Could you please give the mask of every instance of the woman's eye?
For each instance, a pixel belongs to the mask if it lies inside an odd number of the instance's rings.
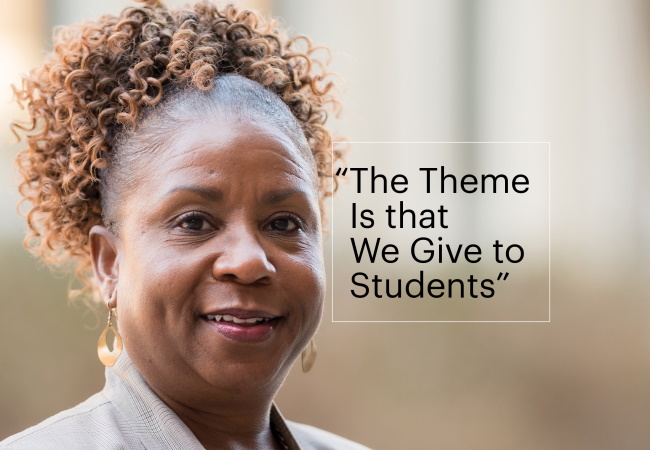
[[[213,228],[206,219],[199,215],[195,214],[191,214],[180,218],[178,222],[177,226],[184,229],[194,231],[207,231]]]
[[[295,219],[287,218],[280,218],[274,219],[271,223],[271,228],[275,231],[287,232],[291,232],[296,230],[300,227]]]

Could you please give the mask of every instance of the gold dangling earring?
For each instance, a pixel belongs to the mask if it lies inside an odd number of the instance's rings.
[[[98,357],[103,364],[108,367],[112,367],[120,355],[123,349],[122,339],[118,331],[112,323],[112,317],[117,315],[115,308],[109,308],[108,321],[107,325],[103,331],[98,341]],[[112,351],[108,348],[106,340],[109,330],[113,332],[115,337]]]
[[[317,347],[313,338],[308,345],[301,354],[302,371],[305,373],[309,372],[312,368],[315,362],[317,355]]]

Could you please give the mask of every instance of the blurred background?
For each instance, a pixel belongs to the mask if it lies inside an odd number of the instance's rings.
[[[285,26],[333,48],[333,67],[347,81],[344,116],[335,123],[336,131],[356,141],[551,141],[552,323],[355,324],[330,322],[329,304],[318,336],[319,358],[313,371],[305,376],[296,366],[279,395],[278,403],[287,418],[321,427],[378,449],[417,448],[471,449],[650,449],[650,201],[650,176],[650,3],[640,0],[444,0],[359,1],[259,0],[239,3],[282,18]],[[0,73],[1,139],[0,176],[0,440],[80,402],[103,387],[103,368],[95,355],[100,328],[82,306],[67,305],[68,278],[53,275],[21,247],[25,223],[17,214],[13,157],[18,150],[6,125],[22,113],[11,102],[10,84],[41,61],[51,46],[51,28],[122,10],[130,1],[24,0],[0,4],[0,49],[4,57]],[[533,282],[521,286],[518,295],[523,299],[540,287]]]

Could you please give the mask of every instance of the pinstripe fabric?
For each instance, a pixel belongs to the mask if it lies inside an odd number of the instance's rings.
[[[39,424],[0,442],[0,448],[27,449],[181,449],[191,450],[204,448],[184,423],[151,389],[124,351],[113,368],[106,368],[106,384],[103,390],[75,407],[51,417]],[[269,417],[272,427],[281,441],[290,449],[341,449],[360,450],[366,448],[346,439],[310,426],[285,421],[274,404]]]

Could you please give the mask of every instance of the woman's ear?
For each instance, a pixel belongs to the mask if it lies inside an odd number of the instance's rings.
[[[102,293],[105,297],[106,301],[113,301],[117,298],[114,294],[119,277],[119,238],[104,226],[96,225],[91,228],[89,235],[92,267],[95,277],[99,284]],[[109,308],[113,308],[117,306],[108,304]]]

